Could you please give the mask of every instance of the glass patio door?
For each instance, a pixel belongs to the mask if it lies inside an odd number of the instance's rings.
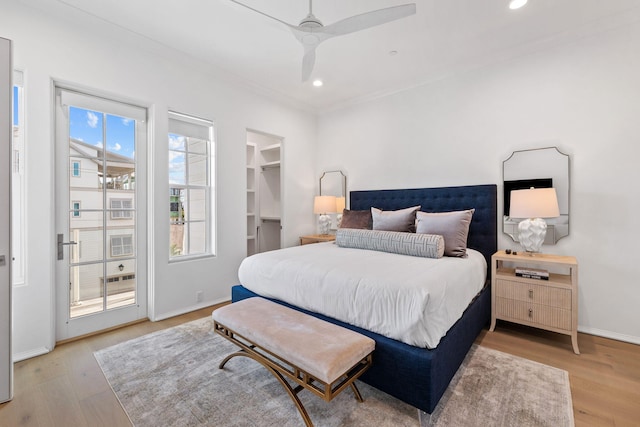
[[[146,167],[146,109],[69,90],[56,88],[56,234],[57,323],[56,340],[64,340],[147,317],[146,290],[146,199],[144,190]]]

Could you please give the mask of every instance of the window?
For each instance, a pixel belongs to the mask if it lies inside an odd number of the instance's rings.
[[[214,213],[213,178],[214,160],[213,122],[173,112],[169,112],[169,186],[168,215],[170,223],[170,258],[174,259],[185,256],[214,255]]]
[[[79,161],[74,161],[72,162],[71,175],[73,177],[80,177],[81,175],[81,162]]]
[[[79,201],[73,201],[72,204],[73,208],[72,213],[72,217],[75,218],[79,218],[80,216],[81,202]]]
[[[131,199],[110,199],[111,219],[129,219],[133,218],[133,204]]]
[[[133,255],[133,235],[118,235],[116,236],[111,236],[111,256],[114,257],[129,256]]]
[[[12,281],[14,285],[22,285],[25,281],[25,200],[26,193],[25,182],[25,117],[23,75],[22,71],[14,71],[13,76],[13,137],[12,158],[13,162],[11,187],[12,209],[11,215],[12,255],[13,260],[12,267]]]

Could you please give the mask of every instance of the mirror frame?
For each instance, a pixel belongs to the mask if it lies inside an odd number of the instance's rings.
[[[322,189],[322,180],[329,177],[325,175],[332,174],[340,174],[341,179],[342,181],[341,186],[342,194],[341,196],[346,198],[347,193],[346,188],[347,190],[347,178],[345,174],[340,170],[335,170],[333,171],[327,171],[323,172],[319,180],[319,195],[323,196]],[[345,200],[345,205],[347,202],[345,198]]]
[[[569,235],[570,223],[570,156],[562,152],[555,146],[547,147],[514,151],[503,163],[502,173],[503,183],[503,210],[502,221],[503,233],[511,237],[514,242],[518,242],[517,229],[518,222],[510,221],[509,216],[503,215],[506,211],[505,188],[505,181],[532,179],[541,179],[550,178],[554,179],[553,185],[557,192],[561,217],[547,219],[548,227],[544,245],[554,245],[561,239]],[[519,170],[518,176],[506,176],[507,163],[519,157],[519,162],[535,162],[534,167],[541,164],[545,157],[549,160],[546,164],[558,163],[566,161],[566,169],[542,173],[532,171],[530,176],[526,171]]]

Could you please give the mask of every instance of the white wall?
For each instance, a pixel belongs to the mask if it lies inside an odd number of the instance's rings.
[[[152,127],[150,149],[153,153],[151,177],[154,203],[151,209],[157,218],[153,225],[153,289],[149,296],[152,307],[151,317],[157,320],[230,298],[230,286],[237,283],[237,268],[246,251],[245,145],[247,128],[283,136],[285,140],[284,171],[284,245],[296,245],[298,236],[314,228],[311,207],[300,206],[297,200],[310,197],[315,188],[314,160],[316,131],[316,117],[299,109],[269,100],[220,76],[217,72],[187,57],[73,11],[63,16],[47,16],[16,1],[4,1],[0,18],[0,35],[14,40],[15,67],[25,71],[26,122],[27,228],[26,283],[14,291],[14,351],[18,360],[51,350],[54,340],[53,275],[54,271],[53,180],[53,115],[52,80],[62,81],[127,99],[150,107]],[[168,109],[214,120],[216,127],[217,191],[217,256],[209,259],[169,264],[167,125]],[[203,291],[204,301],[196,304],[196,291]]]
[[[498,183],[502,181],[502,162],[514,150],[555,145],[570,155],[571,217],[570,235],[554,246],[543,246],[545,252],[577,256],[579,263],[579,330],[640,343],[640,266],[637,247],[640,237],[637,216],[640,211],[639,183],[640,131],[640,28],[623,28],[567,45],[469,72],[362,104],[323,114],[318,122],[318,171],[339,168],[348,174],[349,190]],[[500,233],[499,247],[519,247]]]

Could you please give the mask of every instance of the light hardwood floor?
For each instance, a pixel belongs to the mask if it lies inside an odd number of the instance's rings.
[[[13,401],[0,405],[0,426],[110,426],[130,426],[129,421],[105,379],[93,355],[96,350],[155,331],[210,315],[212,307],[158,322],[145,322],[57,346],[54,352],[15,364],[15,396]],[[475,342],[481,345],[567,370],[570,376],[576,426],[640,426],[640,346],[579,333],[580,356],[573,354],[569,337],[499,321],[495,332],[483,331]]]

